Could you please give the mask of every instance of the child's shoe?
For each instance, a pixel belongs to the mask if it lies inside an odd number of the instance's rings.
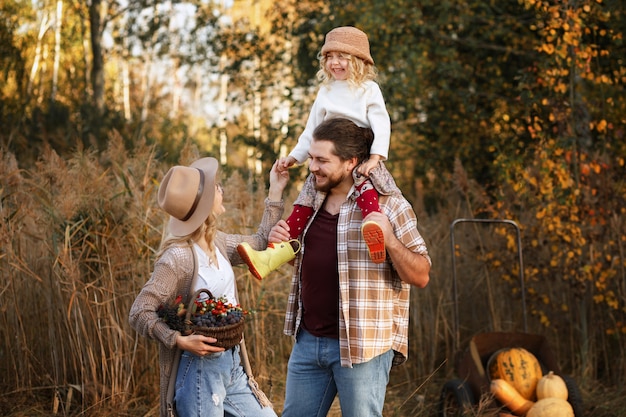
[[[269,273],[275,270],[285,263],[293,260],[300,249],[300,244],[298,240],[294,240],[276,243],[269,243],[267,249],[260,251],[255,250],[246,242],[239,244],[237,248],[239,254],[247,265],[250,271],[257,279],[261,280],[266,277]],[[292,243],[296,243],[297,249],[294,250]]]
[[[381,263],[385,261],[386,257],[386,253],[384,241],[384,235],[380,226],[375,221],[364,221],[361,227],[362,234],[368,249],[371,260],[375,263]]]

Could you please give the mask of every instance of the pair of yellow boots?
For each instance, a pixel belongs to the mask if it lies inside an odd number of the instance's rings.
[[[293,240],[276,243],[269,243],[267,249],[260,251],[254,250],[248,243],[244,242],[239,245],[237,249],[240,256],[248,266],[249,270],[257,279],[262,280],[271,272],[277,269],[282,265],[294,259],[300,248],[300,242],[294,239]],[[382,230],[378,224],[372,221],[367,221],[362,224],[361,230],[369,252],[370,257],[374,263],[381,263],[385,261],[386,255],[384,241],[384,236]]]

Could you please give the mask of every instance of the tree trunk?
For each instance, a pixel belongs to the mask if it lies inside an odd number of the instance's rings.
[[[53,76],[53,80],[51,96],[51,101],[55,100],[58,87],[58,78],[59,66],[61,50],[61,38],[62,16],[63,4],[62,0],[57,0],[57,5],[55,27],[55,44],[54,53]]]
[[[38,34],[36,47],[35,50],[35,55],[32,66],[27,87],[27,93],[29,96],[32,91],[36,76],[39,69],[39,64],[41,60],[42,52],[42,40],[45,34],[49,27],[48,14],[44,13],[40,26],[40,29]]]
[[[102,0],[91,0],[89,7],[89,16],[90,24],[91,44],[93,59],[92,58],[91,77],[93,93],[93,103],[100,115],[104,113],[104,63],[102,45],[102,33],[103,29],[102,18]]]

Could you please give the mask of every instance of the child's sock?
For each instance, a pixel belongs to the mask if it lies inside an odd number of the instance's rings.
[[[292,212],[286,221],[290,228],[290,239],[296,239],[303,231],[309,218],[313,215],[313,208],[304,205],[294,204],[294,208]]]
[[[369,213],[374,212],[380,212],[380,209],[378,199],[378,193],[374,187],[369,179],[367,179],[360,184],[356,186],[357,191],[359,192],[359,196],[356,201],[362,213],[362,217],[365,218]]]

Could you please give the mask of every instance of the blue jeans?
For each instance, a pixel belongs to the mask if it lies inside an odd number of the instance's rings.
[[[322,417],[326,416],[336,395],[339,396],[342,417],[367,417],[382,416],[386,390],[393,357],[393,350],[380,355],[365,363],[357,364],[351,368],[341,367],[339,341],[331,338],[315,337],[301,328],[288,363],[285,403],[282,417]]]
[[[248,384],[248,378],[243,369],[240,362],[240,349],[238,345],[234,348],[226,351],[200,357],[186,352],[182,354],[177,374],[175,400],[178,417],[245,417],[276,417],[275,412],[269,407],[262,408]]]

